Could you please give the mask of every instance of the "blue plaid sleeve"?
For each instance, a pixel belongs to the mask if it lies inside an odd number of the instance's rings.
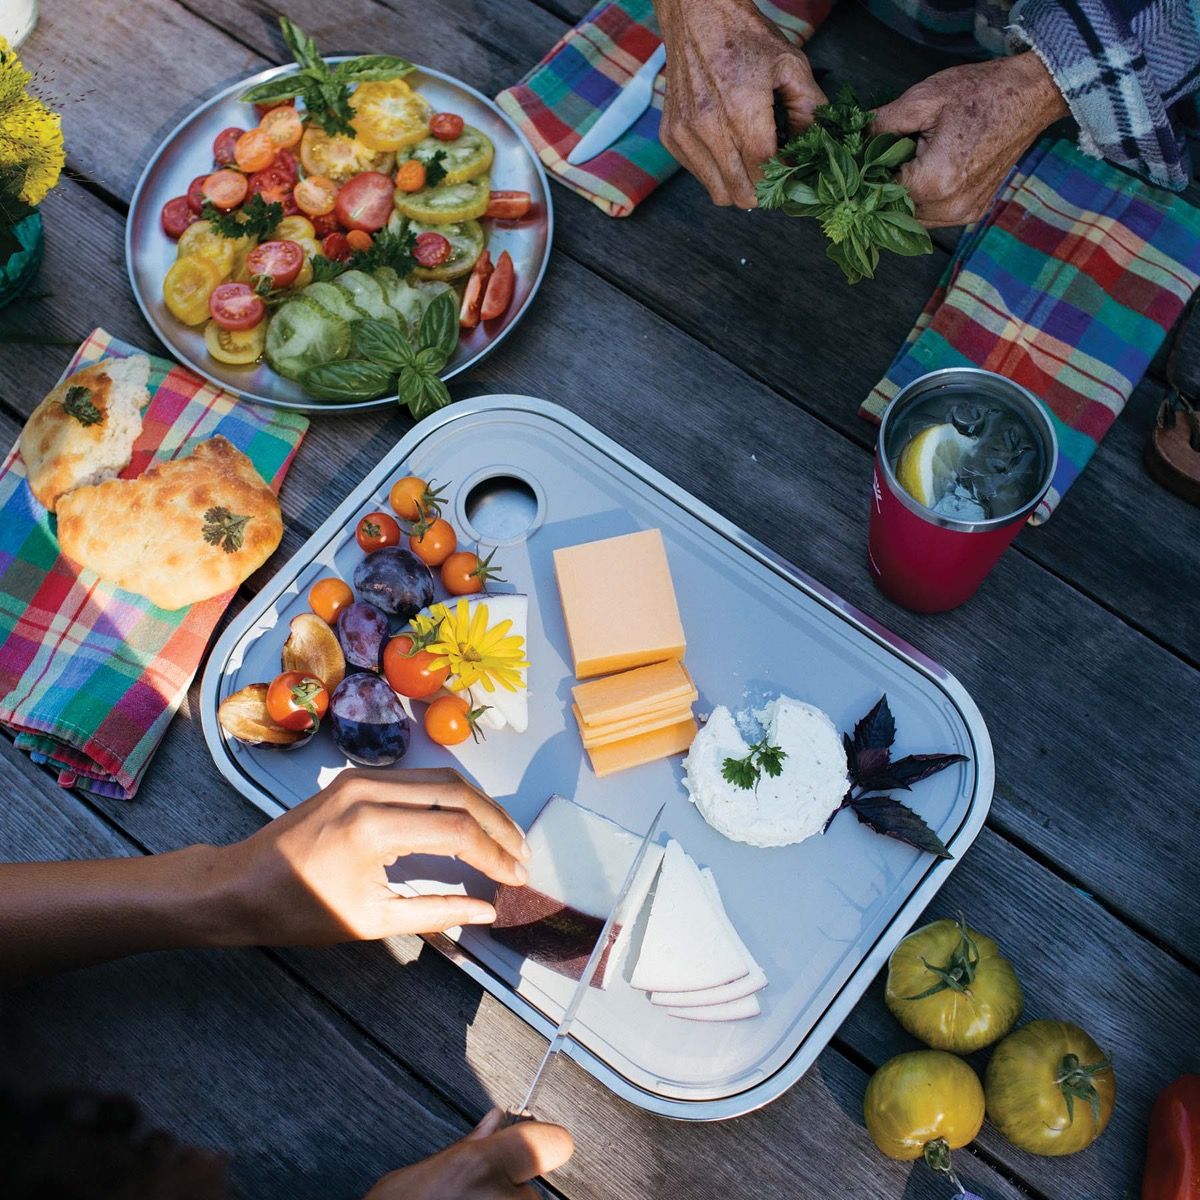
[[[1041,57],[1063,94],[1081,128],[1081,149],[1141,173],[1155,183],[1181,191],[1187,184],[1191,170],[1179,106],[1200,86],[1200,5],[1193,0],[1018,0],[1012,11],[1010,33],[1017,46],[1030,46]]]

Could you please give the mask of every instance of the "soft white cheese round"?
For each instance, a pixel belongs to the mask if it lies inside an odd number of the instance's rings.
[[[709,824],[729,839],[761,847],[781,846],[800,842],[822,831],[828,818],[839,806],[849,786],[846,757],[838,730],[821,709],[782,695],[754,714],[771,744],[781,747],[786,753],[780,776],[772,777],[763,772],[756,788],[742,789],[724,780],[722,770],[725,758],[743,759],[750,750],[731,712],[724,706],[717,707],[696,737],[684,762],[684,783],[693,802]]]

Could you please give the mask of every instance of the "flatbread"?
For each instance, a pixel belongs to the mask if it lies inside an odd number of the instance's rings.
[[[134,445],[142,427],[141,410],[149,401],[147,386],[150,364],[145,354],[122,358],[107,358],[74,374],[55,387],[34,410],[21,433],[19,447],[33,495],[47,509],[54,512],[61,497],[78,487],[98,483],[114,477],[129,464]]]
[[[284,532],[278,500],[246,456],[220,435],[200,444],[188,457],[152,466],[135,480],[116,479],[77,489],[59,501],[58,532],[61,549],[68,558],[120,587],[144,596],[163,609],[177,609],[233,590],[264,563],[278,546]]]

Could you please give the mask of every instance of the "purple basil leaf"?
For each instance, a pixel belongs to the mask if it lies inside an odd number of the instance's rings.
[[[857,723],[854,732],[854,745],[860,756],[863,750],[889,750],[895,740],[895,723],[885,694],[862,720]]]
[[[847,760],[849,777],[852,782],[856,781],[858,776],[857,752],[852,740],[848,734],[843,733],[842,737],[843,745]]]
[[[953,858],[942,842],[921,817],[905,805],[889,796],[869,796],[852,799],[851,806],[859,820],[878,833],[889,836],[942,859]]]
[[[862,755],[859,760],[859,769],[856,780],[867,791],[881,791],[895,788],[910,790],[913,784],[927,778],[956,763],[966,761],[966,756],[959,754],[918,754],[908,756],[890,763],[885,761],[877,771],[868,771],[862,767]]]
[[[886,771],[889,766],[889,751],[885,748],[872,748],[859,751],[856,755],[856,770],[854,781],[867,790],[880,790],[873,783],[874,779]]]

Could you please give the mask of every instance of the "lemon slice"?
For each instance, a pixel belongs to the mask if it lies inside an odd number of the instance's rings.
[[[931,509],[953,486],[965,453],[973,444],[973,439],[961,434],[952,423],[943,423],[923,429],[903,448],[896,465],[896,473],[899,484],[922,505]]]

